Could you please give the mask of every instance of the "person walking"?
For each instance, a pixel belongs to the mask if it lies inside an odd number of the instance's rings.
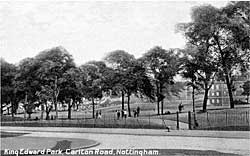
[[[124,110],[124,114],[125,120],[127,117],[127,112],[128,111]]]
[[[117,118],[119,121],[120,115],[120,110],[117,110]]]

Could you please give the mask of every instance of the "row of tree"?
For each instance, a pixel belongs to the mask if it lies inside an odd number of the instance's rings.
[[[178,66],[177,55],[170,50],[168,51],[158,47],[153,48],[141,58],[137,59],[132,55],[122,50],[117,50],[109,53],[103,61],[91,61],[77,67],[74,62],[71,55],[62,47],[56,47],[42,52],[33,58],[27,58],[23,60],[16,66],[1,59],[1,66],[2,78],[1,82],[2,88],[2,99],[1,103],[11,103],[13,110],[13,116],[18,106],[18,103],[22,101],[27,108],[35,103],[45,106],[46,116],[47,119],[52,108],[49,102],[53,103],[56,113],[56,117],[58,116],[57,105],[58,101],[68,103],[69,117],[70,119],[71,108],[74,103],[81,101],[83,97],[92,101],[93,107],[93,118],[94,116],[96,99],[102,98],[104,92],[111,92],[122,97],[122,109],[124,109],[124,100],[127,96],[127,105],[129,116],[131,116],[130,105],[130,96],[133,94],[143,97],[147,97],[152,100],[157,96],[158,106],[158,115],[159,113],[159,102],[163,100],[164,97],[163,92],[164,85],[173,83],[173,77],[177,74]]]
[[[222,80],[226,82],[230,99],[230,107],[234,109],[234,102],[233,95],[234,87],[235,71],[246,72],[249,67],[250,47],[250,2],[231,2],[225,7],[219,9],[209,5],[194,8],[192,12],[192,21],[188,23],[182,23],[178,24],[178,29],[187,37],[187,46],[183,49],[171,49],[167,50],[157,46],[144,53],[142,57],[137,59],[132,55],[122,50],[118,50],[108,53],[104,60],[100,61],[90,61],[80,66],[76,66],[71,55],[62,47],[58,47],[43,51],[33,58],[27,58],[23,60],[17,65],[9,64],[1,58],[1,105],[4,103],[11,103],[13,109],[12,114],[14,115],[20,101],[24,102],[27,107],[33,106],[30,104],[45,105],[47,119],[52,108],[49,102],[53,103],[56,113],[56,119],[58,115],[57,110],[58,102],[64,102],[68,103],[69,119],[71,115],[71,108],[73,104],[81,101],[83,97],[92,101],[94,118],[95,100],[102,97],[104,92],[111,92],[122,97],[122,109],[124,109],[124,102],[126,97],[129,116],[131,116],[130,105],[130,96],[134,94],[142,97],[146,97],[157,102],[157,114],[163,114],[164,100],[165,96],[172,92],[179,92],[172,88],[175,84],[174,77],[177,75],[181,75],[189,81],[188,85],[192,86],[193,90],[198,89],[204,89],[203,111],[206,111],[208,93],[215,79]]]

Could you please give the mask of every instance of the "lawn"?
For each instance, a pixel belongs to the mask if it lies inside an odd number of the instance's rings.
[[[11,123],[6,121],[12,121],[11,116],[2,116],[2,125],[30,126],[42,126],[79,127],[103,127],[124,128],[122,127],[131,128],[166,128],[165,120],[167,124],[169,120],[176,121],[178,116],[176,115],[177,109],[176,104],[168,104],[164,106],[168,109],[163,110],[172,112],[168,115],[164,115],[158,116],[155,107],[155,103],[132,103],[131,106],[131,111],[139,105],[141,109],[140,118],[128,118],[125,120],[117,120],[115,111],[121,109],[121,105],[112,106],[101,108],[95,109],[102,112],[102,119],[92,119],[92,114],[91,109],[84,111],[72,111],[72,120],[67,120],[68,111],[59,111],[58,121],[52,120],[47,121],[41,120],[33,121],[37,116],[38,120],[41,116],[41,112],[36,112],[32,114],[32,121],[23,122],[19,122]],[[208,111],[204,113],[200,112],[201,107],[197,107],[196,119],[199,126],[195,129],[214,130],[249,130],[249,116],[250,108],[248,104],[244,106],[237,106],[233,109],[228,109],[228,106],[221,107],[208,106]],[[188,111],[192,111],[192,107],[189,105],[184,106],[184,112],[179,113],[179,121],[188,124]],[[195,115],[191,114],[191,123],[194,127],[194,116]],[[22,120],[23,114],[19,114],[15,119]],[[52,112],[49,114],[55,116],[55,112]],[[176,126],[171,123],[171,126]]]
[[[238,107],[240,108],[230,109],[226,108],[220,109],[211,109],[204,113],[200,112],[196,113],[195,117],[193,113],[191,113],[191,123],[194,127],[194,118],[196,118],[198,125],[196,129],[217,130],[250,130],[249,119],[250,108],[248,107]],[[188,113],[186,112],[184,113],[180,113],[179,119],[181,122],[188,123]],[[176,120],[176,114],[171,114],[169,115],[165,115],[164,114],[163,119],[168,120]]]

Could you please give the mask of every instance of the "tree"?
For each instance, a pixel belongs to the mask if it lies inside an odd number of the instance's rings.
[[[205,6],[201,6],[197,7],[192,10],[192,21],[188,23],[180,24],[178,29],[182,29],[189,43],[196,45],[204,45],[205,42],[213,51],[213,55],[217,57],[216,60],[220,70],[222,76],[227,85],[230,101],[230,108],[234,108],[232,89],[233,91],[233,81],[235,70],[238,70],[239,68],[244,69],[245,66],[246,68],[245,61],[246,56],[249,52],[249,46],[245,46],[249,43],[249,24],[243,20],[241,20],[233,13],[235,15],[231,15],[231,11],[227,11],[230,10],[225,8],[218,9],[210,5]],[[247,15],[247,11],[243,14]]]
[[[76,104],[76,102],[80,102],[83,95],[83,91],[85,80],[83,76],[84,76],[80,68],[76,67],[73,67],[69,69],[63,74],[63,80],[61,84],[63,87],[58,98],[61,102],[63,101],[67,101],[68,105],[68,119],[71,119],[71,109],[74,104]]]
[[[34,107],[34,102],[39,100],[39,98],[36,93],[37,91],[41,89],[41,87],[38,76],[37,76],[36,72],[40,66],[41,65],[37,64],[35,59],[33,58],[26,58],[22,60],[21,60],[17,68],[17,73],[15,77],[15,87],[17,96],[19,100],[18,101],[18,102],[22,100],[24,101],[24,106],[23,104],[24,110],[24,118],[26,118],[26,113],[31,114]]]
[[[117,50],[107,54],[107,55],[104,59],[107,63],[109,65],[115,70],[115,74],[114,72],[115,78],[113,90],[119,90],[117,91],[121,92],[122,100],[122,111],[124,108],[124,97],[127,90],[128,99],[131,94],[130,90],[127,83],[130,82],[132,82],[128,78],[128,69],[131,65],[132,62],[135,61],[135,57],[132,55],[122,50]],[[125,85],[127,85],[127,89],[126,87]],[[129,107],[129,102],[128,105]],[[129,113],[130,115],[130,110]]]
[[[76,66],[75,65],[75,64],[72,57],[67,51],[67,50],[62,47],[56,47],[51,49],[40,52],[35,58],[36,62],[36,64],[38,64],[41,66],[37,69],[36,73],[39,78],[39,81],[41,85],[46,86],[50,86],[46,88],[51,88],[52,90],[51,94],[52,98],[51,99],[56,111],[56,119],[58,116],[57,103],[60,92],[64,86],[62,84],[64,81],[63,74],[69,69]]]
[[[92,102],[92,117],[95,118],[95,99],[101,99],[102,97],[102,77],[100,72],[100,68],[95,64],[95,61],[91,61],[93,62],[89,62],[81,66],[80,68],[85,75],[85,80],[86,80],[84,84],[83,91],[84,89],[84,94],[83,94],[85,98],[91,100]]]
[[[131,75],[133,75],[133,79],[135,82],[135,89],[134,91],[135,95],[140,96],[145,96],[151,100],[154,100],[154,86],[153,86],[149,76],[148,77],[147,71],[143,64],[142,60],[138,59],[137,59],[131,67],[132,70],[129,71],[131,71]]]
[[[133,60],[135,61],[132,61],[124,74],[127,74],[122,76],[124,76],[121,80],[120,82],[124,88],[125,92],[127,95],[127,99],[128,113],[129,117],[131,117],[130,100],[130,96],[133,94],[138,95],[136,94],[145,95],[151,99],[154,99],[152,95],[154,90],[152,85],[151,84],[149,79],[146,74],[146,70],[137,60]]]
[[[147,51],[149,52],[145,53],[141,59],[142,60],[144,64],[148,74],[154,82],[155,86],[156,93],[155,94],[157,98],[157,110],[158,116],[160,113],[160,109],[159,104],[161,101],[161,114],[163,114],[163,108],[165,95],[164,97],[164,91],[163,91],[167,84],[174,84],[174,77],[177,73],[179,69],[178,70],[179,67],[178,58],[176,54],[174,54],[174,50],[168,50],[168,51],[158,46],[157,46]]]
[[[244,95],[248,98],[245,99],[247,99],[247,103],[248,103],[250,92],[250,81],[249,80],[245,82],[244,83],[242,87],[243,89],[242,95]]]
[[[41,101],[42,108],[45,104],[46,120],[47,120],[51,119],[49,117],[49,113],[50,113],[52,109],[53,93],[54,90],[53,89],[50,85],[43,85],[40,90],[36,92],[36,94],[39,98],[40,103]]]
[[[15,113],[18,106],[18,104],[16,101],[16,91],[14,82],[15,80],[15,75],[17,71],[17,67],[16,66],[5,61],[4,59],[0,58],[1,70],[1,114],[3,111],[3,104],[11,104],[12,116],[14,116],[14,112]]]
[[[210,88],[211,88],[215,78],[217,71],[217,67],[215,59],[213,55],[212,54],[210,47],[206,46],[207,44],[203,45],[195,46],[189,45],[185,48],[183,52],[186,56],[182,58],[183,64],[182,68],[183,70],[183,74],[184,78],[187,78],[191,80],[190,84],[193,88],[193,90],[199,88],[204,90],[203,108],[203,112],[205,112],[207,107],[208,93]]]

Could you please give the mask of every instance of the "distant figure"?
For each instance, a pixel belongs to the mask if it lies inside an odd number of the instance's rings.
[[[99,114],[97,110],[96,113],[96,120],[99,116]]]
[[[137,112],[134,108],[133,112],[134,114],[134,119],[137,115]]]
[[[99,111],[98,118],[101,119],[102,117],[101,111]]]
[[[120,115],[120,110],[117,110],[117,118],[119,121]]]
[[[184,107],[181,102],[178,106],[179,112],[181,112]]]
[[[124,116],[126,120],[127,115],[127,111],[125,109],[124,112]]]
[[[139,117],[140,111],[140,107],[138,105],[137,110],[137,117]]]

